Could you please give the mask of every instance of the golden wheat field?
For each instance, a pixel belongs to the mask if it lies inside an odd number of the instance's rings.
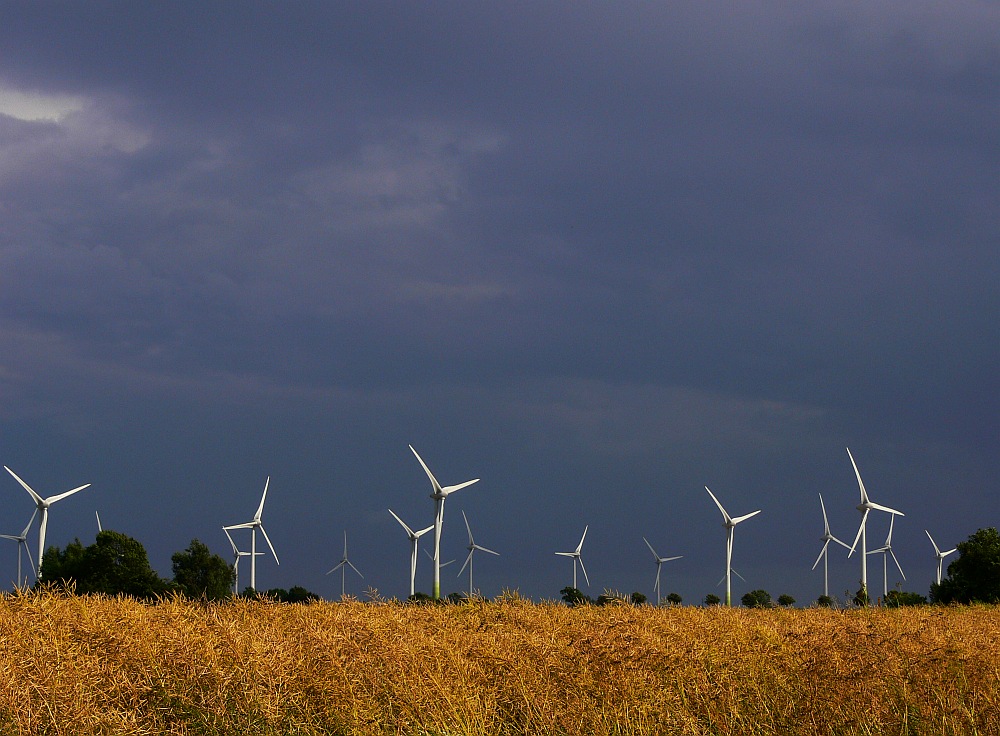
[[[172,600],[149,605],[128,599],[80,597],[45,592],[0,597],[0,728],[3,734],[661,734],[945,734],[1000,733],[1000,615],[989,607],[876,610],[758,610],[684,607],[665,608],[618,606],[572,608],[527,602],[511,594],[496,601],[441,606],[351,602],[298,605],[242,601],[214,604]]]

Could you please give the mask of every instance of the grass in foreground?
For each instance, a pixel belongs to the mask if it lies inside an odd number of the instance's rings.
[[[345,603],[289,605],[242,601],[208,605],[178,600],[149,605],[129,600],[33,593],[0,598],[0,733],[11,734],[177,733],[182,734],[944,734],[1000,734],[1000,611],[986,607],[879,610],[770,610],[628,607],[570,608],[512,600],[451,606]]]

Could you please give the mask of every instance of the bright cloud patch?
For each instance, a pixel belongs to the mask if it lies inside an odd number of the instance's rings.
[[[84,108],[84,98],[68,95],[47,95],[35,93],[27,93],[15,90],[0,88],[0,114],[27,121],[40,121],[45,120],[58,121],[70,114]]]

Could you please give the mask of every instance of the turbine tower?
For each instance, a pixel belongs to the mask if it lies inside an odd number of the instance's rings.
[[[892,550],[891,543],[895,515],[890,515],[890,525],[887,537],[884,545],[876,550],[869,551],[867,554],[881,554],[883,558],[884,587],[883,590],[883,603],[888,594],[887,573],[887,556],[891,555],[904,580],[906,580],[905,575],[899,563]]]
[[[645,537],[642,538],[650,550],[657,564],[655,581],[654,586],[654,591],[656,592],[657,606],[660,606],[660,595],[661,591],[660,582],[660,573],[662,564],[665,562],[671,561],[682,558],[682,556],[660,557]]]
[[[246,528],[251,529],[251,576],[250,587],[256,592],[256,558],[257,554],[256,545],[256,535],[258,528],[263,536],[275,559],[276,564],[280,564],[273,546],[262,524],[261,518],[269,483],[269,475],[266,479],[261,501],[253,518],[250,522],[222,527],[227,531]]]
[[[339,563],[326,573],[327,576],[339,569],[342,573],[342,591],[341,598],[345,598],[346,570],[348,566],[362,578],[364,577],[356,567],[349,561],[348,556],[347,533],[345,529],[344,534],[344,551],[342,559]]]
[[[442,487],[412,445],[409,447],[420,463],[429,479],[432,485],[432,492],[431,497],[435,502],[434,535],[434,566],[433,597],[436,601],[440,599],[440,542],[443,524],[443,516],[445,500],[452,493],[480,481],[478,478],[455,485]]]
[[[30,487],[8,467],[4,467],[30,495],[35,502],[37,509],[40,513],[39,545],[38,557],[39,563],[36,575],[40,575],[40,571],[44,553],[45,538],[47,529],[49,507],[56,502],[89,487],[89,483],[59,494],[43,498]]]
[[[719,509],[723,516],[724,520],[723,524],[727,531],[726,571],[725,575],[726,589],[725,606],[731,606],[731,565],[734,534],[735,527],[740,523],[760,513],[762,510],[757,510],[751,513],[734,518],[730,516],[707,486],[705,488]]]
[[[462,573],[467,565],[469,569],[469,588],[468,593],[470,599],[473,593],[473,567],[472,563],[474,552],[478,550],[494,555],[499,556],[499,553],[481,546],[475,543],[467,518],[463,509],[462,513],[468,535],[469,543],[467,547],[469,553],[462,567],[458,573],[459,577]]]
[[[942,580],[943,562],[947,556],[957,551],[957,547],[942,553],[936,544],[936,543],[925,528],[925,532],[930,540],[934,548],[937,563],[936,576],[936,582],[939,586]]]
[[[30,550],[26,541],[28,532],[38,513],[37,506],[28,523],[23,530],[20,535],[14,535],[0,534],[0,538],[3,538],[18,542],[18,555],[17,578],[16,587],[27,586],[27,581],[22,575],[22,549],[27,554],[32,572],[32,574],[36,574],[35,568],[30,554]]]
[[[583,573],[588,586],[590,585],[588,575],[582,560],[581,550],[589,527],[587,524],[579,543],[573,552],[555,552],[556,555],[564,556],[573,558],[573,588],[577,590],[577,579],[576,566],[578,561]]]
[[[896,510],[870,501],[853,456],[847,447],[848,453],[858,481],[861,499],[861,503],[856,507],[863,515],[857,535],[850,549],[848,557],[852,555],[860,538],[861,544],[861,583],[864,594],[868,595],[867,575],[866,523],[871,510],[878,510],[895,515],[906,515]]]
[[[388,509],[390,514],[393,516],[406,532],[410,541],[411,550],[410,569],[410,596],[415,595],[415,576],[417,563],[418,545],[418,541],[420,537],[434,528],[433,525],[419,531],[415,532],[397,515],[390,509]]]
[[[824,542],[823,546],[811,570],[815,570],[820,560],[824,560],[824,596],[829,598],[828,577],[828,546],[831,541],[841,545],[846,549],[851,549],[848,545],[834,536],[831,532],[824,503],[821,494],[819,494],[824,524],[824,534],[820,539]]]

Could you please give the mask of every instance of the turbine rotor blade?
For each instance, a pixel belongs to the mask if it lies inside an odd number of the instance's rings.
[[[879,510],[893,515],[904,516],[906,515],[904,513],[894,509],[873,502],[869,502],[869,507],[873,509]]]
[[[474,550],[470,550],[468,555],[465,560],[465,561],[460,569],[457,574],[457,576],[461,576],[462,573],[467,566],[468,566],[472,559]]]
[[[480,479],[476,478],[460,484],[444,487],[440,489],[441,493],[446,496],[464,488],[479,482]]]
[[[645,537],[643,537],[643,540],[652,553],[655,559],[659,560],[659,556]]]
[[[411,450],[418,460],[432,484],[435,493],[439,493],[442,492],[442,487],[432,473],[420,456],[412,446],[413,445],[408,445]]]
[[[819,562],[823,557],[823,556],[827,551],[830,539],[827,539],[822,548],[820,553],[811,569],[815,570]]]
[[[762,512],[758,510],[751,513],[738,517],[732,518],[731,522],[734,526]]]
[[[723,516],[725,521],[726,525],[732,524],[732,519],[719,501],[716,497],[710,490],[706,485],[705,487],[706,491],[707,491],[719,509]]]
[[[479,545],[474,545],[474,549],[480,550],[484,552],[498,556],[500,556],[499,553]]]
[[[850,548],[850,551],[848,557],[852,556],[855,549],[864,531],[866,522],[869,514],[869,508],[864,510],[861,523],[855,539]]]
[[[590,586],[589,579],[586,569],[583,562],[582,557],[577,556],[578,561],[579,560],[581,568],[584,574],[584,576],[588,586]]]
[[[900,564],[894,553],[891,549],[887,549],[888,552],[892,557],[900,573],[904,580],[906,580],[905,574],[902,569]]]
[[[858,480],[862,503],[868,503],[868,496],[853,456],[848,448],[846,448],[850,458],[853,467],[855,471],[857,480]]]
[[[404,529],[411,538],[417,535],[405,524],[399,516],[394,513],[391,509],[388,509],[389,512]]]
[[[589,528],[589,524],[586,526],[580,541],[575,551],[578,555],[581,551]],[[589,581],[588,584],[589,586]]]
[[[280,564],[273,546],[263,526],[261,524],[259,527],[268,545],[271,550],[277,564],[281,565]]]
[[[15,473],[8,466],[4,466],[8,473],[30,494],[37,504],[43,503],[43,499]]]
[[[45,503],[51,504],[63,499],[89,487],[91,484],[86,484],[68,491],[45,499]]]
[[[937,556],[942,555],[935,541],[928,531],[925,528],[925,533],[928,537],[931,542]]]
[[[254,516],[254,521],[260,521],[265,501],[269,483],[269,476],[267,476],[261,500],[258,508]]]

